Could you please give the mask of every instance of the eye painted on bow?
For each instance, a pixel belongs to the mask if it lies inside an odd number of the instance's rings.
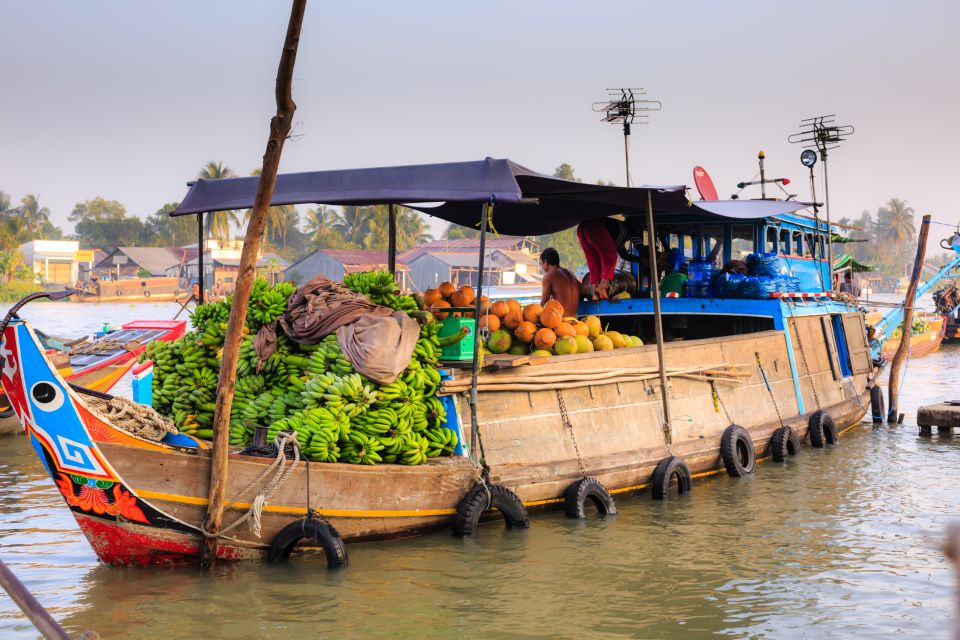
[[[64,394],[59,388],[50,383],[45,381],[35,383],[31,389],[30,394],[38,408],[46,412],[53,412],[60,408],[64,402]]]

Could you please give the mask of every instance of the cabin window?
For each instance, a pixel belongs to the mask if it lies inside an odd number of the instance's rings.
[[[786,229],[780,229],[780,244],[778,250],[780,254],[790,254],[790,231]]]
[[[754,251],[754,229],[753,225],[733,225],[732,230],[731,253],[731,259],[736,260],[744,260],[746,256]]]
[[[765,252],[772,253],[777,253],[778,249],[778,228],[770,226],[766,228],[766,243],[764,249]]]
[[[820,255],[821,259],[828,259],[828,254],[825,248],[825,240],[823,236],[819,236],[819,245]]]
[[[704,250],[704,257],[713,262],[718,267],[722,266],[723,256],[723,228],[720,226],[708,226],[706,225],[702,227],[702,231]]]
[[[803,251],[803,246],[802,235],[803,235],[801,231],[793,231],[792,235],[793,247],[793,255],[802,255]]]
[[[814,247],[813,234],[807,232],[804,236],[804,251],[803,255],[810,257],[813,257],[813,251]]]
[[[852,366],[844,328],[841,315],[831,315],[831,320],[842,377],[849,377],[852,373]]]

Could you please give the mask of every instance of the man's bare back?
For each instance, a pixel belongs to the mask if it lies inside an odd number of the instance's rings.
[[[541,305],[545,304],[552,299],[556,300],[564,306],[564,317],[576,316],[580,297],[580,284],[576,277],[568,270],[559,266],[553,266],[544,276],[542,282],[543,291]]]

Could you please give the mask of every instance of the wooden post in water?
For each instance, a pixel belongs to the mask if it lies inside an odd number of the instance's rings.
[[[931,216],[926,214],[922,219],[913,271],[904,301],[904,310],[900,343],[890,365],[888,393],[889,406],[887,419],[888,423],[896,423],[898,416],[898,397],[900,377],[900,369],[909,349],[912,322],[914,311],[916,292],[921,274],[930,224]]]
[[[262,164],[262,169],[240,259],[239,271],[225,338],[218,382],[214,419],[208,507],[204,526],[207,536],[203,551],[202,565],[207,567],[212,566],[216,560],[217,536],[221,527],[228,477],[227,459],[230,413],[235,390],[235,381],[239,350],[250,294],[256,275],[256,263],[265,226],[266,214],[270,206],[283,145],[290,131],[296,106],[292,98],[292,77],[306,4],[306,0],[293,0],[292,8],[277,75],[275,89],[277,112],[270,122],[270,132]]]

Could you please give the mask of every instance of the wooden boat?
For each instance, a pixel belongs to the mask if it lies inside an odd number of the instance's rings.
[[[50,349],[44,349],[48,359],[66,382],[96,391],[107,392],[133,367],[137,357],[145,349],[147,344],[154,340],[175,340],[185,333],[186,321],[168,321],[140,320],[124,324],[121,328],[94,340],[71,345],[72,352],[68,354]],[[23,428],[4,392],[0,392],[0,435],[9,435],[23,432]]]
[[[669,394],[683,419],[675,422],[668,435],[661,426],[659,389],[650,381],[604,383],[564,390],[481,392],[478,409],[486,460],[491,468],[490,480],[514,490],[528,508],[560,505],[565,488],[584,474],[597,478],[614,494],[647,490],[655,466],[670,455],[683,458],[695,478],[722,471],[719,439],[732,420],[747,429],[758,457],[767,455],[771,434],[784,423],[803,438],[817,407],[828,413],[842,432],[863,417],[874,375],[866,344],[861,315],[836,302],[810,316],[795,313],[799,305],[758,300],[784,327],[743,334],[671,342],[665,345],[667,366],[678,369],[710,362],[735,362],[748,375],[736,383],[715,385],[727,418],[714,401],[710,382],[673,377]],[[16,320],[4,331],[2,381],[26,430],[95,551],[104,563],[143,564],[192,561],[200,551],[210,453],[189,438],[155,444],[124,432],[93,410],[52,366],[26,322]],[[477,469],[466,456],[432,460],[419,468],[380,464],[374,467],[300,462],[263,511],[260,537],[241,527],[219,546],[220,557],[235,559],[261,556],[282,527],[304,516],[309,505],[328,518],[346,541],[389,538],[450,524],[459,501],[477,479]],[[651,345],[608,352],[555,357],[541,370],[562,372],[619,367],[640,368],[657,366],[656,347]],[[228,496],[239,496],[273,461],[231,452]],[[836,347],[822,338],[833,316],[846,328],[851,372],[843,376]],[[642,320],[643,300],[631,300],[617,308],[603,302],[598,311],[616,321]],[[227,524],[247,511],[252,498],[248,495],[229,504]],[[472,425],[452,422],[467,443]],[[487,373],[494,381],[505,372]],[[465,375],[454,371],[453,381]]]
[[[112,280],[102,280],[99,284],[99,289],[89,288],[81,291],[71,299],[80,302],[163,302],[174,301],[183,296],[185,290],[181,288],[179,279],[175,277],[151,277],[143,278]]]
[[[946,335],[947,325],[945,318],[931,314],[923,319],[925,327],[923,332],[915,334],[911,333],[909,337],[909,349],[908,354],[911,359],[925,356],[938,351]],[[896,352],[900,342],[900,336],[896,335],[887,339],[882,348],[881,355],[886,360],[891,360]]]
[[[563,506],[568,488],[589,475],[615,495],[646,491],[656,477],[655,494],[673,485],[687,493],[690,480],[724,471],[740,474],[752,470],[755,458],[770,455],[773,434],[797,436],[821,447],[858,422],[865,413],[877,374],[859,309],[804,288],[804,293],[756,299],[650,298],[581,304],[580,314],[598,314],[611,327],[642,338],[646,346],[554,357],[544,365],[481,370],[475,423],[466,409],[468,372],[451,366],[445,389],[451,392],[446,427],[457,431],[461,444],[477,441],[478,449],[412,467],[384,464],[368,467],[338,463],[282,462],[287,475],[271,477],[274,461],[230,450],[226,510],[217,556],[234,559],[264,556],[285,526],[302,527],[304,516],[313,510],[329,520],[346,541],[391,538],[455,523],[465,495],[479,489],[482,464],[489,467],[489,482],[513,491],[527,509]],[[154,443],[122,430],[67,384],[46,358],[27,322],[15,318],[3,331],[3,385],[40,456],[99,558],[114,565],[195,562],[202,546],[211,456],[205,444],[179,434]],[[403,202],[413,193],[423,202],[447,202],[430,213],[459,224],[475,224],[479,206],[493,220],[489,202],[496,198],[498,232],[519,235],[553,231],[597,216],[599,211],[627,211],[636,220],[647,210],[657,209],[659,237],[665,246],[698,247],[696,255],[707,255],[717,238],[753,236],[752,251],[763,251],[765,239],[789,223],[808,238],[815,257],[807,258],[810,284],[828,280],[816,275],[828,267],[822,250],[828,227],[791,214],[804,205],[785,201],[689,202],[682,186],[625,188],[578,184],[536,174],[510,161],[488,159],[483,162],[302,174],[290,181],[278,176],[273,202]],[[251,178],[196,182],[175,215],[189,215],[252,202]],[[542,383],[537,373],[579,375],[579,384]],[[735,373],[713,379],[699,373],[719,365]],[[670,381],[662,387],[657,376],[628,374],[662,369]],[[729,241],[721,247],[724,261],[740,256]],[[664,420],[664,392],[671,407],[672,421]],[[247,516],[259,527],[231,526]],[[633,227],[631,238],[640,245],[641,227]]]

